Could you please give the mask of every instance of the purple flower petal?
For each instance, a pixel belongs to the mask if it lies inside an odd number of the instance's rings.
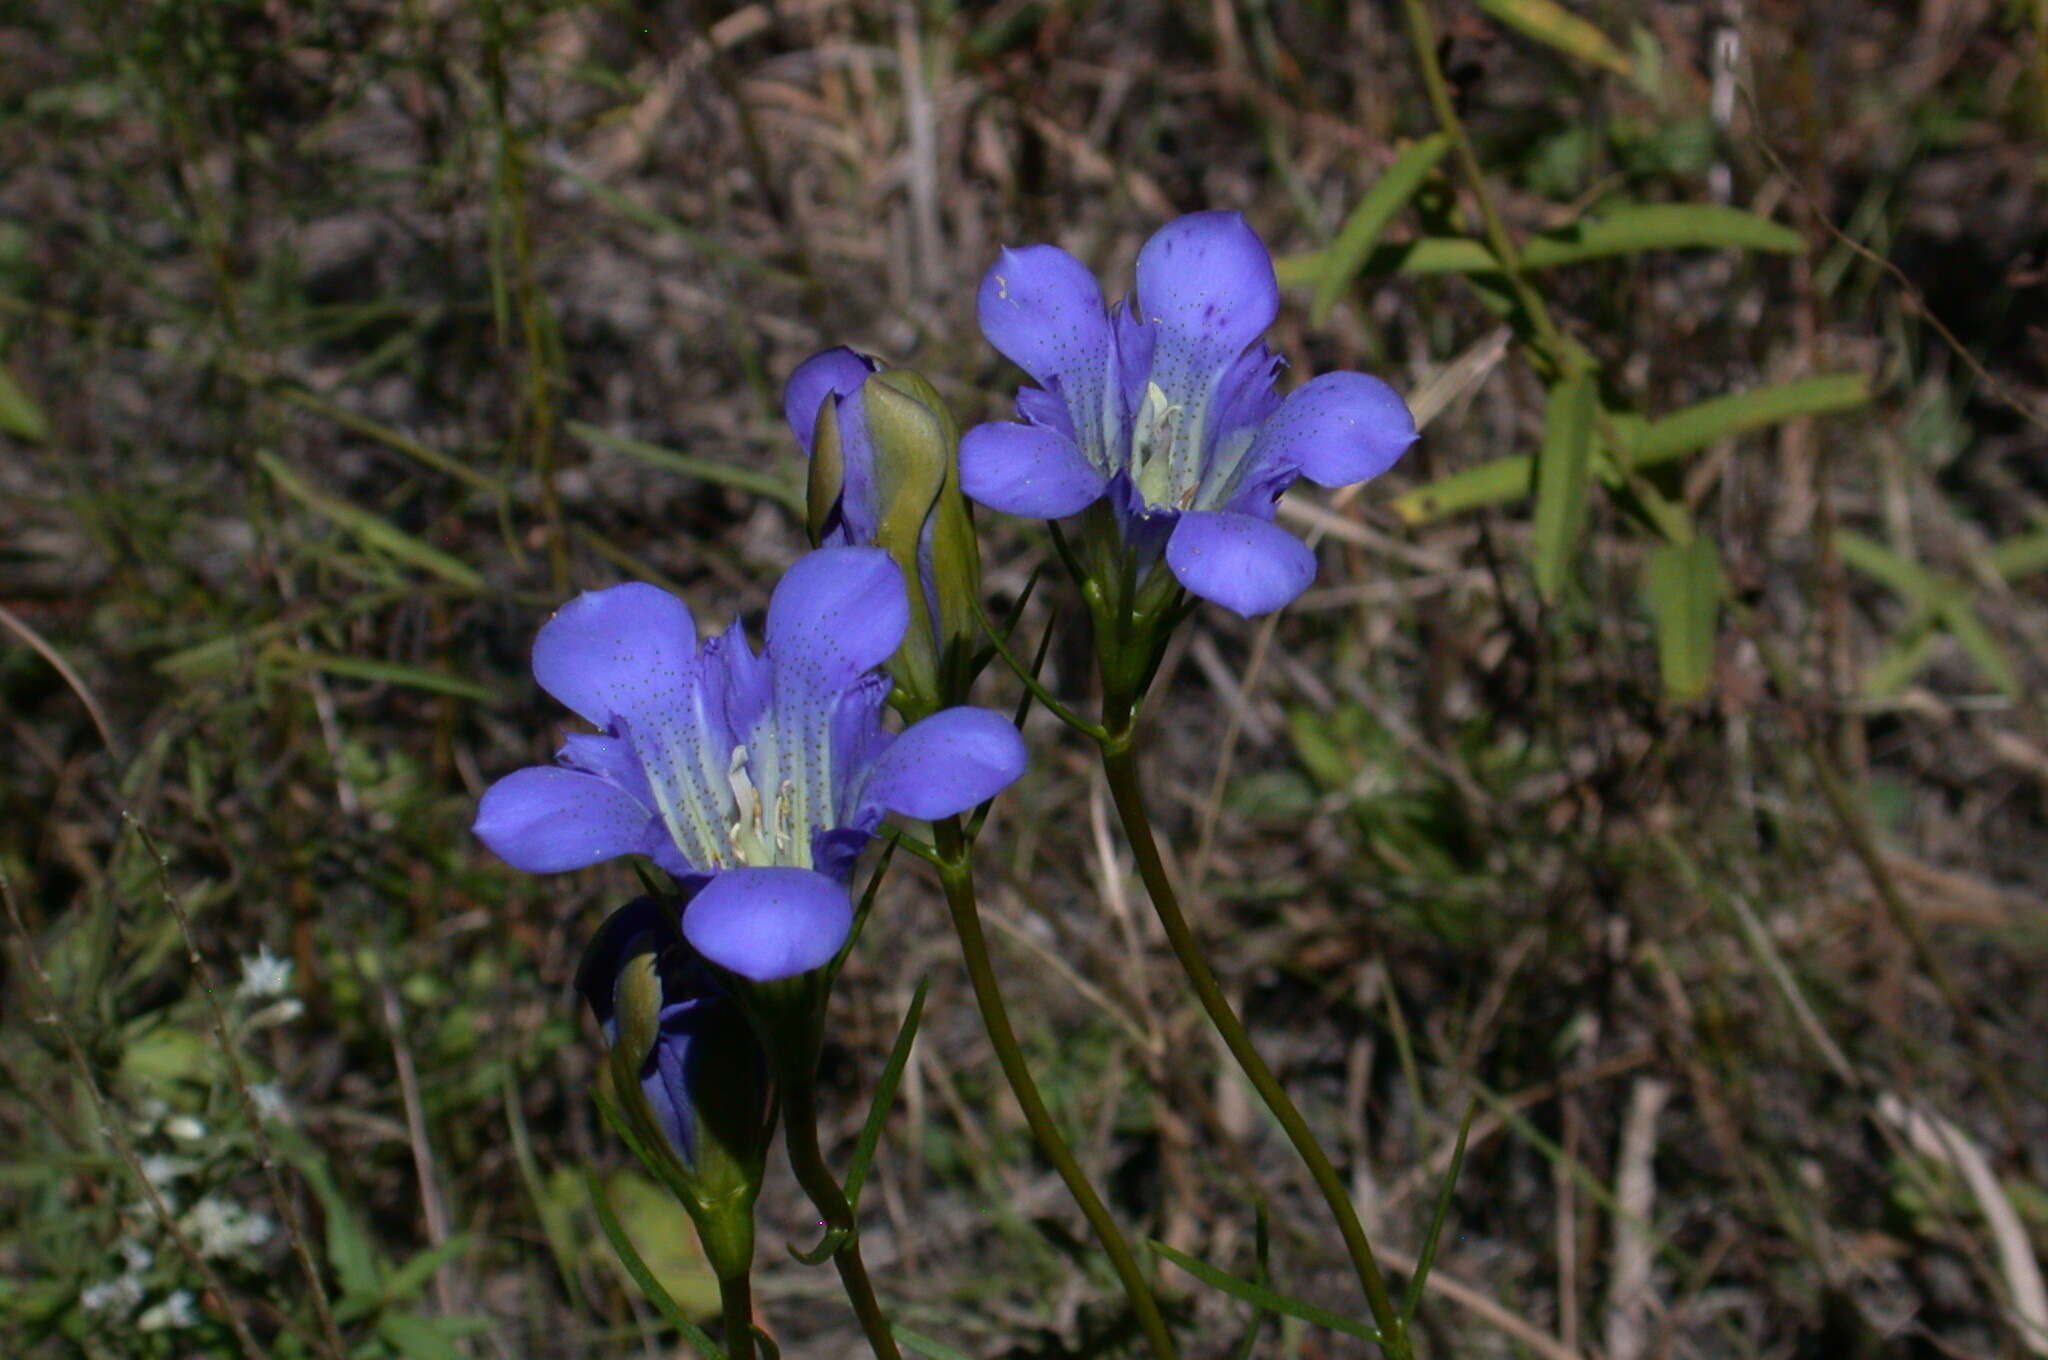
[[[556,758],[560,765],[600,777],[650,810],[654,805],[650,784],[644,769],[628,741],[608,734],[573,733],[566,736]]]
[[[1052,519],[1076,513],[1103,495],[1107,479],[1093,467],[1073,440],[1056,430],[1011,422],[978,425],[963,436],[960,448],[960,488],[976,502],[1005,513]]]
[[[1151,379],[1176,401],[1203,395],[1246,348],[1262,336],[1277,315],[1279,290],[1269,252],[1239,213],[1218,211],[1190,214],[1165,225],[1148,240],[1137,258],[1135,303],[1140,319],[1157,326]]]
[[[864,672],[882,664],[894,653],[908,625],[908,604],[902,574],[885,550],[862,547],[819,548],[799,559],[785,574],[771,597],[766,626],[766,647],[779,695],[788,685],[811,695],[842,689]]]
[[[482,797],[472,830],[490,849],[513,868],[532,873],[551,873],[583,868],[624,854],[651,851],[660,832],[653,812],[604,778],[577,770],[555,767],[534,767],[518,770],[493,784]]]
[[[844,943],[852,923],[852,906],[846,887],[812,870],[782,867],[732,869],[714,877],[685,908],[682,925],[685,937],[703,956],[727,970],[757,982],[769,982],[807,972],[828,962]]]
[[[1247,459],[1254,468],[1284,459],[1312,481],[1327,487],[1338,487],[1368,480],[1386,471],[1417,438],[1413,418],[1402,399],[1383,381],[1360,373],[1341,371],[1320,375],[1288,396],[1260,430]]]
[[[1182,585],[1192,593],[1248,617],[1270,612],[1292,601],[1315,579],[1315,556],[1300,540],[1276,525],[1250,514],[1215,511],[1183,514],[1166,546],[1166,562]]]
[[[541,628],[533,649],[533,669],[540,686],[574,712],[599,727],[609,727],[615,718],[638,718],[674,706],[689,687],[696,669],[697,635],[691,612],[680,599],[649,584],[630,583],[583,594],[566,604]]]
[[[1014,726],[1000,714],[980,708],[954,707],[926,717],[900,734],[874,765],[863,801],[909,817],[929,820],[963,812],[1002,791],[1021,775],[1027,763],[1026,747]]]
[[[1059,385],[1071,404],[1092,410],[1114,345],[1104,301],[1096,279],[1079,260],[1056,246],[1036,245],[1004,250],[984,278],[978,293],[978,316],[986,339],[1042,386]]]
[[[812,452],[818,414],[827,396],[835,393],[843,397],[857,391],[877,366],[867,358],[846,347],[837,347],[815,354],[798,366],[786,383],[783,400],[784,414],[794,434],[808,455]]]

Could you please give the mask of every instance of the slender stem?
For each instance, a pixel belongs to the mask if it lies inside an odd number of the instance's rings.
[[[972,870],[972,849],[955,817],[934,824],[942,883],[985,1030],[1040,1150],[1053,1165],[1100,1242],[1122,1284],[1136,1320],[1153,1354],[1163,1360],[1175,1360],[1176,1344],[1135,1255],[1059,1131],[1041,1097],[1014,1032],[996,978],[980,920]]]
[[[1459,168],[1477,202],[1488,247],[1501,264],[1547,358],[1560,374],[1569,376],[1583,367],[1583,354],[1562,336],[1538,293],[1527,281],[1519,252],[1485,184],[1483,173],[1454,101],[1437,54],[1437,42],[1427,0],[1403,0],[1409,36],[1432,109],[1440,128],[1449,136]]]
[[[1022,663],[1009,648],[1005,635],[989,618],[979,601],[974,601],[975,616],[988,635],[997,652],[1016,677],[1037,700],[1065,724],[1100,741],[1104,734],[1102,728],[1077,714],[1046,689],[1033,672]]]
[[[807,1072],[801,1078],[786,1082],[784,1091],[785,1141],[793,1172],[830,1230],[845,1234],[833,1257],[842,1283],[877,1360],[901,1360],[901,1355],[869,1279],[861,1254],[854,1213],[840,1186],[825,1163],[818,1140],[814,1081]]]
[[[1260,1054],[1224,994],[1182,910],[1153,835],[1140,789],[1131,731],[1126,726],[1099,744],[1109,788],[1141,875],[1171,947],[1201,1005],[1233,1057],[1289,1139],[1334,1214],[1380,1335],[1382,1350],[1392,1360],[1410,1360],[1412,1352],[1403,1320],[1393,1301],[1344,1182],[1306,1122]]]
[[[727,1360],[755,1360],[756,1352],[752,1320],[753,1309],[750,1272],[742,1272],[721,1278],[719,1282],[724,1335]]]

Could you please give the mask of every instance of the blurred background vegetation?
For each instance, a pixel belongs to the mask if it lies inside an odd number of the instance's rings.
[[[505,871],[466,832],[487,780],[551,752],[563,718],[525,672],[533,629],[571,591],[638,577],[680,590],[705,621],[756,613],[801,542],[799,451],[779,421],[779,383],[808,352],[842,342],[926,371],[966,421],[1003,413],[1016,378],[978,338],[972,288],[999,244],[1055,240],[1120,280],[1143,237],[1177,211],[1240,208],[1281,256],[1288,301],[1274,339],[1299,372],[1364,367],[1409,393],[1429,426],[1403,467],[1347,502],[1307,495],[1283,512],[1322,542],[1319,587],[1276,625],[1201,611],[1155,700],[1156,803],[1217,958],[1268,1054],[1336,1149],[1395,1268],[1413,1251],[1468,1098],[1480,1107],[1424,1318],[1435,1356],[1998,1357],[2046,1354],[2038,1261],[2048,1243],[2048,803],[2048,597],[2048,5],[2039,0],[1440,0],[1441,56],[1491,189],[1557,330],[1597,369],[1596,396],[1564,415],[1501,274],[1437,131],[1392,0],[590,3],[543,0],[15,0],[0,16],[0,857],[12,904],[0,1015],[0,1352],[46,1356],[312,1355],[530,1357],[673,1354],[674,1342],[606,1246],[582,1170],[686,1308],[716,1308],[688,1231],[592,1114],[590,1036],[568,984],[583,937],[636,887],[621,866],[539,881]],[[999,962],[1049,1099],[1127,1224],[1229,1271],[1253,1275],[1254,1204],[1271,1211],[1273,1277],[1302,1298],[1357,1312],[1327,1219],[1182,995],[1081,750],[1044,723],[1033,773],[999,805],[985,841]],[[903,1322],[975,1356],[1125,1354],[1117,1290],[1017,1115],[980,1032],[935,892],[903,865],[841,987],[827,1076],[841,1157],[913,987],[932,979],[923,1028],[867,1199],[867,1257]],[[786,1355],[844,1357],[859,1345],[830,1276],[786,1257],[811,1223],[782,1169],[764,1201],[761,1297]],[[1247,1308],[1166,1265],[1160,1279],[1198,1357],[1234,1346]],[[991,594],[1013,599],[1046,546],[1037,527],[984,519]],[[1336,1357],[1362,1343],[1286,1319],[1257,1353]],[[1083,653],[1054,651],[1053,683],[1084,695]]]

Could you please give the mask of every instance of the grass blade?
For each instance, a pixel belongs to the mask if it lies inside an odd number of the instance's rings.
[[[1447,1219],[1453,1192],[1461,1171],[1468,1135],[1479,1106],[1477,1097],[1469,1101],[1458,1132],[1452,1155],[1412,1274],[1406,1288],[1401,1309],[1401,1317],[1404,1324],[1412,1321],[1433,1265],[1443,1225]]]
[[[1627,449],[1630,465],[1637,469],[1675,460],[1714,442],[1794,418],[1832,414],[1860,407],[1871,399],[1868,384],[1861,374],[1832,374],[1711,399],[1641,426]],[[1391,506],[1409,525],[1422,525],[1465,511],[1519,499],[1531,489],[1535,460],[1528,455],[1515,455],[1468,468],[1394,498]],[[1629,422],[1618,415],[1612,418],[1618,430],[1626,430]]]
[[[1294,1317],[1328,1329],[1375,1342],[1380,1340],[1378,1332],[1368,1324],[1281,1293],[1268,1287],[1238,1278],[1154,1239],[1146,1239],[1151,1250],[1208,1285],[1268,1311]]]
[[[1650,423],[1630,451],[1633,464],[1638,467],[1670,461],[1723,439],[1797,418],[1833,414],[1861,407],[1871,399],[1868,381],[1860,372],[1818,376],[1703,401]]]
[[[465,563],[409,534],[379,516],[337,496],[315,488],[274,455],[260,450],[255,456],[259,464],[281,490],[321,517],[329,520],[364,544],[400,561],[429,572],[454,585],[480,593],[484,588],[483,578]]]
[[[951,1346],[900,1325],[891,1325],[891,1332],[905,1349],[931,1360],[973,1360],[967,1354]]]
[[[0,432],[11,434],[32,443],[42,443],[48,439],[48,423],[40,407],[17,382],[5,366],[0,366]]]
[[[700,1354],[714,1360],[724,1360],[725,1352],[711,1337],[690,1320],[645,1263],[620,1224],[593,1169],[585,1166],[583,1174],[589,1199],[605,1234],[628,1273],[669,1324]]]
[[[1645,566],[1642,590],[1657,639],[1660,671],[1667,696],[1683,704],[1705,696],[1713,676],[1715,643],[1720,607],[1726,583],[1717,546],[1709,536],[1696,533],[1689,542],[1658,544],[1650,550]]]
[[[874,1097],[846,1173],[844,1191],[850,1205],[857,1209],[861,1191],[881,1136],[896,1089],[908,1061],[918,1028],[929,982],[929,975],[919,981],[875,1090]]]
[[[628,456],[655,468],[695,479],[707,481],[775,501],[801,517],[805,510],[803,498],[794,487],[782,479],[750,469],[684,454],[655,444],[611,433],[581,421],[568,421],[565,426],[569,431],[595,448]]]
[[[1562,231],[1531,235],[1523,250],[1524,270],[1543,270],[1653,250],[1736,248],[1791,255],[1805,250],[1805,240],[1797,232],[1743,209],[1711,204],[1640,204],[1615,207]],[[1371,250],[1355,273],[1369,275],[1498,274],[1502,267],[1482,241],[1460,237],[1427,237],[1412,241],[1381,245]],[[1285,256],[1274,263],[1282,287],[1315,287],[1327,267],[1328,250]]]
[[[497,697],[491,689],[477,682],[426,667],[342,654],[299,651],[278,646],[265,658],[307,670],[377,683],[398,685],[467,699],[480,703],[490,703]]]
[[[1534,530],[1534,571],[1539,592],[1545,600],[1554,602],[1562,589],[1585,518],[1591,490],[1592,428],[1596,394],[1592,376],[1582,373],[1560,381],[1550,392],[1546,410],[1543,445],[1537,461]]]
[[[1626,56],[1602,31],[1565,9],[1554,0],[1477,0],[1481,10],[1532,39],[1580,61],[1599,66],[1625,76],[1631,74],[1631,66]]]
[[[1450,138],[1440,131],[1406,147],[1354,207],[1332,245],[1322,254],[1323,266],[1311,306],[1311,324],[1321,326],[1356,276],[1388,223],[1416,192],[1428,174],[1450,149]]]

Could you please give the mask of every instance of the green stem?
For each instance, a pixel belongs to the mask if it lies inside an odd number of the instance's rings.
[[[1202,1007],[1231,1054],[1288,1137],[1336,1219],[1381,1338],[1381,1348],[1389,1360],[1410,1360],[1412,1350],[1402,1318],[1392,1299],[1344,1182],[1304,1119],[1258,1051],[1223,992],[1183,912],[1156,843],[1142,799],[1130,727],[1119,725],[1099,745],[1109,788],[1144,883],[1170,945]]]
[[[1006,1078],[1040,1150],[1053,1165],[1100,1242],[1122,1284],[1138,1324],[1153,1354],[1161,1360],[1174,1360],[1178,1352],[1175,1343],[1139,1263],[1114,1220],[1070,1150],[1044,1104],[1014,1032],[996,978],[980,920],[972,870],[972,849],[955,817],[934,824],[941,880],[983,1023]]]
[[[750,1273],[742,1272],[735,1275],[721,1277],[719,1282],[726,1353],[728,1360],[755,1360],[756,1351],[752,1322],[753,1309]]]
[[[875,1294],[860,1253],[858,1232],[853,1211],[839,1184],[826,1165],[818,1142],[814,1068],[784,1082],[785,1141],[793,1172],[830,1230],[844,1234],[833,1258],[847,1294],[877,1360],[901,1360],[901,1354]]]
[[[1519,252],[1487,188],[1478,159],[1458,113],[1437,54],[1437,42],[1427,0],[1404,0],[1404,10],[1411,42],[1432,110],[1440,127],[1449,137],[1461,172],[1477,203],[1488,248],[1498,259],[1547,359],[1560,376],[1570,376],[1584,369],[1584,352],[1566,340],[1555,324],[1542,299],[1526,278]]]

